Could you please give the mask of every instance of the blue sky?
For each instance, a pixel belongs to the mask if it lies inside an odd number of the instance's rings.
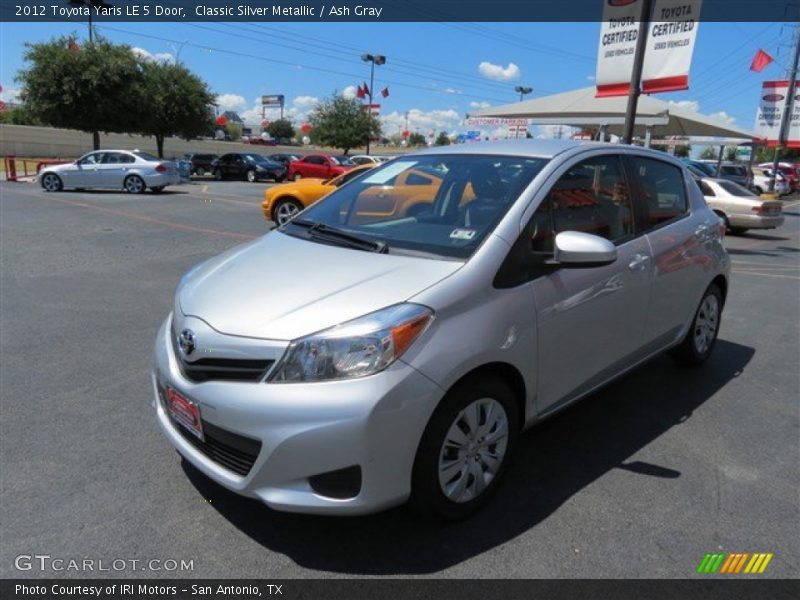
[[[316,100],[329,95],[335,90],[352,92],[353,87],[369,79],[369,66],[358,58],[363,51],[387,55],[387,65],[376,68],[376,92],[388,85],[390,96],[381,100],[385,134],[393,134],[403,129],[405,112],[410,111],[409,129],[426,133],[431,130],[462,131],[468,128],[460,123],[466,113],[479,107],[516,101],[514,85],[531,85],[536,96],[593,85],[599,30],[599,23],[344,23],[248,23],[101,23],[99,32],[114,41],[128,44],[165,60],[176,55],[209,83],[223,107],[237,110],[253,124],[261,119],[256,100],[263,94],[285,94],[289,115],[301,122]],[[688,91],[658,95],[665,100],[684,102],[706,114],[719,114],[745,128],[752,129],[762,80],[782,77],[793,31],[782,23],[701,23],[696,44]],[[22,66],[23,42],[43,41],[57,35],[76,34],[79,44],[87,34],[85,25],[53,23],[0,24],[0,76],[4,99],[10,99],[18,86],[13,77]],[[759,46],[779,58],[760,75],[749,71],[749,63]],[[537,133],[547,135],[552,132],[542,128]]]

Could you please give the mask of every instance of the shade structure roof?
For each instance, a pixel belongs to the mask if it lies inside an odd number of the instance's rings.
[[[628,97],[595,98],[596,87],[592,86],[575,90],[510,104],[491,107],[470,113],[468,117],[524,118],[537,125],[556,124],[583,127],[607,126],[609,133],[618,134],[622,133]],[[654,135],[665,136],[703,136],[750,140],[759,138],[754,132],[739,128],[718,117],[704,115],[688,108],[643,94],[638,101],[635,132],[639,135],[644,134],[646,126],[652,126]]]

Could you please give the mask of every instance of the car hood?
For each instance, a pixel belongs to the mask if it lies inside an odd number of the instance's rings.
[[[406,300],[457,271],[465,263],[461,262],[372,253],[307,241],[276,231],[252,242],[235,248],[194,268],[183,279],[177,293],[178,306],[185,315],[200,318],[218,331],[231,335],[280,340],[292,340]]]

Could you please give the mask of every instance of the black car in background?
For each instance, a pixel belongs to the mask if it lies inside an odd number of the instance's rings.
[[[201,176],[212,171],[212,164],[214,160],[218,158],[219,155],[207,153],[197,153],[195,154],[186,154],[186,159],[190,161],[192,166],[192,173]]]
[[[283,182],[286,177],[287,169],[282,163],[271,160],[259,154],[242,152],[225,154],[212,162],[211,169],[216,180],[229,179],[243,179],[250,182],[271,179],[277,182]]]
[[[299,160],[303,157],[297,154],[275,153],[270,155],[266,158],[281,163],[288,168],[289,164],[294,161]]]

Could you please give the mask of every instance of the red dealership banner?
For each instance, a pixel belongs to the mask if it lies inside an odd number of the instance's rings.
[[[689,72],[698,26],[702,0],[655,0],[652,21],[649,26],[642,75],[642,88],[645,94],[684,90],[689,88]],[[642,0],[605,0],[598,54],[596,77],[597,97],[623,96],[629,94],[631,78],[639,28]]]

